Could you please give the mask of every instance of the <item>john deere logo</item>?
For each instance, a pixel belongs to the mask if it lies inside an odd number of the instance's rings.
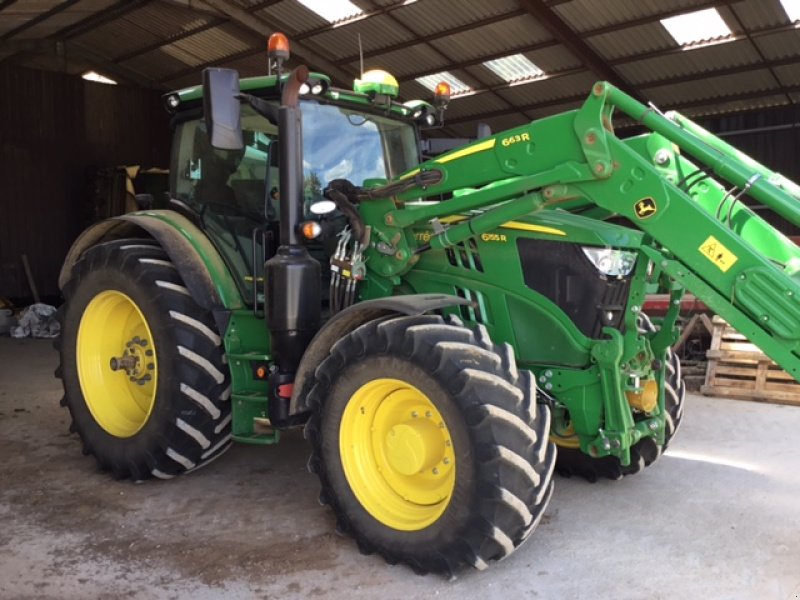
[[[645,219],[650,217],[657,212],[657,207],[653,197],[645,197],[635,203],[634,209],[636,216],[640,219]]]

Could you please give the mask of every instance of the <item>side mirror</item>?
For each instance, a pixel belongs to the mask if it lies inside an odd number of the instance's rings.
[[[215,148],[223,150],[240,150],[244,147],[240,121],[239,76],[237,70],[216,68],[208,68],[203,71],[203,102],[206,125],[211,145]]]

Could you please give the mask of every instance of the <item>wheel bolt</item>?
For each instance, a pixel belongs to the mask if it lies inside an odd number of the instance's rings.
[[[445,457],[442,462],[446,465],[450,464],[450,459],[446,457]]]
[[[418,417],[418,413],[416,411],[412,411],[411,414],[412,418],[416,418]]]
[[[435,475],[438,475],[439,473],[439,469],[435,467],[432,469],[432,473]]]
[[[432,416],[432,415],[431,411],[426,411],[425,416],[427,418],[431,418]]]

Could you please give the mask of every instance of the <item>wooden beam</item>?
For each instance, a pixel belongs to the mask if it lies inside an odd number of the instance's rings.
[[[525,44],[468,60],[453,63],[446,68],[450,70],[460,69],[481,64],[486,61],[493,60],[513,54],[531,52],[560,45],[557,40],[548,40],[531,44]],[[630,27],[634,27],[658,21],[665,18],[686,12],[685,8],[680,9],[672,9],[654,14],[631,21],[609,25],[590,30],[582,33],[581,37],[588,38],[620,31]],[[740,2],[745,0],[707,0],[698,4],[692,9],[697,10]],[[405,75],[402,80],[406,81],[437,72],[429,69]],[[470,25],[470,27],[459,27],[457,33],[480,27],[486,22],[482,21]],[[387,47],[387,52],[401,49],[417,43],[423,43],[419,42],[406,42],[400,47]],[[384,53],[377,50],[372,53],[373,57]],[[446,35],[452,34],[455,30],[450,30]],[[615,60],[611,64],[622,64]],[[357,60],[357,56],[351,60]]]
[[[133,50],[112,59],[113,63],[122,63],[169,45],[192,36],[214,28],[228,22],[225,17],[211,17],[211,21],[193,28],[188,29],[166,39]]]
[[[512,11],[504,13],[478,21],[447,29],[411,40],[407,40],[369,51],[365,51],[363,55],[365,59],[372,58],[417,45],[423,44],[427,44],[438,39],[474,30],[478,28],[494,24],[524,15],[526,12],[520,8]],[[349,55],[334,61],[334,63],[340,66],[349,64],[361,59],[360,55]]]
[[[755,99],[769,95],[781,95],[785,92],[790,93],[800,93],[800,84],[767,90],[756,90],[709,98],[700,99],[676,103],[663,108],[673,110],[677,110],[726,102]],[[521,106],[521,110],[539,110],[544,108],[559,107],[567,105],[580,103],[588,97],[590,89],[586,93],[568,96],[538,103],[531,103]],[[478,121],[507,115],[516,112],[503,109],[454,119],[446,120],[448,124],[453,125]]]
[[[594,50],[570,28],[568,24],[554,12],[541,0],[519,0],[520,5],[543,26],[549,31],[551,35],[573,53],[584,65],[601,79],[608,81],[634,97],[641,99],[636,89],[623,77],[612,68],[609,63]]]
[[[750,34],[748,29],[738,14],[733,6],[729,6],[728,10],[749,42],[751,46],[767,69],[769,70],[770,74],[779,87],[783,88],[783,83],[778,76],[772,67],[767,65],[768,61],[758,45]],[[786,98],[791,105],[795,103],[789,94],[784,92]]]
[[[15,28],[6,32],[0,37],[0,41],[5,41],[16,35],[33,27],[47,20],[53,16],[64,11],[81,0],[66,0],[47,11],[26,21]]]
[[[265,45],[268,36],[278,30],[284,31],[291,40],[294,32],[274,18],[269,25],[257,15],[247,11],[227,0],[192,0],[191,5],[206,6],[224,15],[241,28],[255,33],[262,37]],[[326,72],[334,80],[338,80],[339,85],[351,85],[354,74],[346,71],[334,65],[320,54],[302,44],[295,42],[292,46],[292,54],[307,64],[312,65]],[[169,80],[177,79],[178,75],[171,75]],[[198,66],[194,69],[199,72],[202,67]]]

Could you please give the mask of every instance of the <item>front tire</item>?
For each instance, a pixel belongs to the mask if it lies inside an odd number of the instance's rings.
[[[75,265],[72,278],[64,288],[65,304],[59,311],[63,335],[59,342],[61,363],[57,373],[63,380],[65,394],[61,404],[67,407],[72,417],[71,431],[79,433],[85,453],[94,455],[100,467],[120,479],[170,478],[211,461],[231,446],[230,379],[221,339],[210,313],[197,305],[165,252],[150,240],[122,240],[94,246]]]
[[[313,447],[309,468],[321,478],[321,501],[332,506],[337,518],[337,530],[353,535],[363,553],[379,552],[389,563],[405,563],[418,572],[452,573],[468,564],[480,569],[510,554],[526,540],[540,520],[552,492],[555,446],[548,441],[550,410],[536,403],[534,380],[529,372],[517,372],[511,347],[493,345],[483,329],[474,331],[436,316],[398,316],[367,323],[340,340],[316,372],[316,382],[308,398],[313,411],[305,432]]]

